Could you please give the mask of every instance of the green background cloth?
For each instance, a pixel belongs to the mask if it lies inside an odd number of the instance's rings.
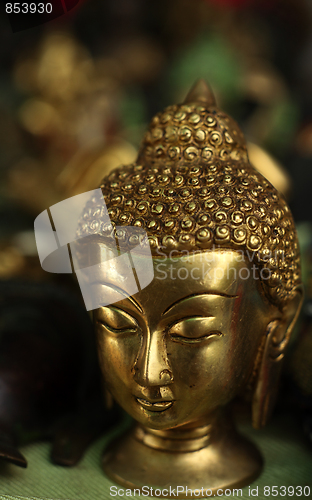
[[[104,474],[101,469],[101,456],[106,443],[113,437],[120,432],[120,428],[99,439],[92,445],[78,466],[69,468],[54,465],[50,463],[49,458],[51,444],[46,442],[36,443],[24,447],[20,449],[28,461],[28,469],[22,469],[7,463],[0,463],[0,500],[31,499],[103,500],[117,498],[110,495],[110,486],[114,484]],[[264,429],[260,431],[253,430],[250,425],[244,425],[239,428],[254,441],[261,450],[265,459],[265,465],[263,473],[252,485],[252,490],[258,486],[259,490],[258,499],[274,498],[263,495],[263,486],[304,486],[309,485],[311,489],[311,497],[302,496],[301,498],[312,498],[312,447],[305,441],[294,420],[289,417],[277,416],[275,420]],[[251,498],[246,487],[241,498]],[[126,496],[122,498],[140,498]],[[282,498],[281,494],[275,498]],[[292,498],[299,498],[294,495]]]

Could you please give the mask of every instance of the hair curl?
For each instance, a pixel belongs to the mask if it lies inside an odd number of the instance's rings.
[[[101,187],[113,226],[135,226],[143,228],[148,235],[153,255],[158,255],[157,248],[168,254],[171,250],[198,252],[215,247],[247,251],[257,266],[268,270],[268,279],[263,280],[264,289],[270,301],[279,306],[283,305],[292,295],[296,286],[301,284],[299,244],[292,215],[282,195],[258,172],[250,165],[243,135],[235,121],[213,106],[196,103],[169,106],[154,117],[144,138],[136,163],[116,169],[102,181]],[[80,237],[97,233],[105,235],[105,228],[101,226],[101,211],[95,199],[88,204],[79,226]]]

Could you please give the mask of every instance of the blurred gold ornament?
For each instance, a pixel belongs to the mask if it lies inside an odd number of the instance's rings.
[[[93,148],[78,151],[71,161],[61,169],[57,169],[54,163],[43,164],[30,158],[25,159],[11,168],[7,181],[7,189],[11,197],[29,209],[35,214],[64,199],[90,190],[99,184],[104,172],[109,172],[121,164],[132,162],[136,155],[136,149],[125,141],[116,139],[112,144],[103,147]]]
[[[16,247],[10,245],[6,246],[7,245],[2,245],[0,249],[0,279],[7,279],[12,278],[19,275],[25,264],[23,256]]]
[[[262,148],[259,146],[251,142],[248,142],[248,154],[250,162],[261,174],[269,180],[278,191],[284,195],[286,199],[289,199],[291,194],[291,179],[289,175],[280,163]]]
[[[7,190],[11,196],[36,213],[65,198],[91,189],[100,182],[104,171],[107,173],[121,163],[130,163],[135,157],[136,151],[129,143],[121,138],[122,132],[118,114],[118,100],[120,96],[121,62],[113,58],[105,63],[99,59],[93,59],[85,48],[71,34],[64,32],[53,32],[44,37],[37,51],[30,55],[24,55],[15,65],[15,80],[18,87],[30,94],[21,107],[18,114],[20,125],[33,139],[33,144],[37,150],[32,158],[28,153],[24,155],[23,160],[12,166],[8,175]]]
[[[107,176],[110,171],[122,164],[126,164],[133,161],[136,158],[137,152],[135,148],[125,141],[117,140],[114,143],[102,148],[79,151],[67,165],[56,179],[56,186],[62,193],[66,193],[67,197],[76,195],[92,189],[99,183],[105,171]]]

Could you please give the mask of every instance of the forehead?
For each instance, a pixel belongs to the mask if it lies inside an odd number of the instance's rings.
[[[110,265],[109,261],[103,262],[94,269],[93,281],[101,288],[105,289],[105,294],[108,298],[107,303],[115,303],[130,295],[139,302],[143,308],[157,302],[157,307],[168,307],[172,303],[191,295],[201,295],[205,293],[227,297],[236,297],[242,294],[248,294],[255,297],[259,300],[259,280],[256,271],[252,268],[252,264],[242,252],[230,250],[211,250],[207,251],[179,256],[172,254],[168,257],[152,258],[153,276],[146,286],[140,286],[141,280],[137,278],[145,275],[151,263],[151,259],[139,255],[131,262],[135,269],[136,281],[138,288],[134,289],[133,269],[130,268],[125,259],[114,259],[114,266]],[[121,295],[116,295],[117,288]],[[102,243],[97,243],[101,248]]]
[[[211,292],[218,292],[225,295],[236,295],[236,294],[241,283],[246,281],[245,286],[249,285],[253,282],[250,262],[243,253],[230,250],[212,250],[202,252],[184,255],[176,258],[172,255],[168,258],[164,259],[158,259],[154,258],[154,277],[155,287],[160,281],[173,282],[177,282],[177,289],[183,282],[187,282],[189,288],[200,293],[204,290]]]

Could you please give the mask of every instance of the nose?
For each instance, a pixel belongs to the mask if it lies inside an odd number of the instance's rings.
[[[167,354],[167,351],[163,332],[155,331],[150,333],[148,333],[146,338],[144,339],[137,359],[134,368],[135,375],[134,376],[136,382],[142,386],[162,386],[167,385],[173,382],[173,376]]]

